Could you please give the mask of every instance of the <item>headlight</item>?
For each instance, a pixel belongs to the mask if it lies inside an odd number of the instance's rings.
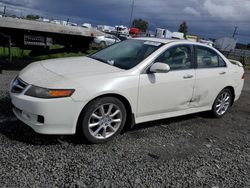
[[[46,99],[53,98],[69,97],[73,94],[75,90],[73,89],[51,89],[43,88],[35,86],[31,86],[25,93],[25,95],[26,95],[39,98],[48,98]]]

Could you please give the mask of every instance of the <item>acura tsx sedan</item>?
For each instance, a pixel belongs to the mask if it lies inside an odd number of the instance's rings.
[[[231,62],[215,49],[209,46],[198,43],[181,40],[173,40],[150,38],[138,38],[124,41],[111,46],[86,57],[81,57],[54,59],[32,63],[21,71],[11,84],[10,93],[14,114],[22,121],[38,133],[45,134],[73,134],[78,133],[92,143],[100,143],[108,141],[120,133],[123,128],[139,123],[204,111],[210,111],[213,116],[222,117],[240,96],[244,81],[244,71],[241,63],[235,61]]]

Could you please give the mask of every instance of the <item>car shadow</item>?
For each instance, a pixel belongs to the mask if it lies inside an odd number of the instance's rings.
[[[24,143],[28,145],[55,145],[59,145],[66,146],[70,144],[84,144],[88,145],[91,144],[86,141],[86,140],[82,139],[75,135],[64,135],[66,136],[60,135],[47,135],[39,134],[34,131],[28,126],[17,119],[13,116],[14,117],[9,117],[8,120],[4,121],[5,122],[0,121],[0,134],[4,135],[5,136],[9,139],[13,141],[16,141]]]
[[[8,97],[3,97],[5,98],[0,98],[0,134],[1,134],[7,137],[8,139],[17,141],[25,143],[31,145],[57,145],[55,144],[67,145],[68,143],[85,144],[89,144],[88,142],[74,135],[70,136],[49,135],[45,135],[39,134],[33,131],[30,127],[23,123],[15,117],[12,111],[12,107],[10,98]]]
[[[20,59],[16,59],[14,60],[11,62],[10,62],[6,60],[0,60],[0,72],[1,74],[2,70],[11,71],[17,71],[21,70],[28,65],[34,61],[32,60]]]
[[[39,146],[48,145],[58,145],[67,146],[72,144],[75,145],[91,145],[91,143],[77,135],[68,135],[64,136],[60,135],[45,135],[39,134],[35,132],[28,126],[17,119],[11,112],[7,112],[5,118],[0,118],[0,133],[9,139],[12,140],[24,143],[28,145],[41,145]],[[153,127],[158,127],[165,124],[167,128],[171,123],[178,123],[197,118],[206,117],[205,113],[200,113],[198,114],[188,115],[174,118],[170,118],[161,120],[138,124],[133,127],[122,132],[122,134],[132,134],[138,130],[145,129]],[[0,101],[0,105],[1,103],[3,101]]]

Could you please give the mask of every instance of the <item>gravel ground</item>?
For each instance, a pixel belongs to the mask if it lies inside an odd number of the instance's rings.
[[[37,134],[24,124],[17,120],[13,115],[10,108],[10,104],[7,92],[9,81],[18,73],[14,71],[4,71],[0,76],[0,187],[117,187],[211,187],[215,188],[228,187],[250,187],[250,80],[250,71],[246,75],[246,82],[242,96],[226,116],[221,119],[212,119],[204,113],[141,124],[119,136],[111,142],[100,145],[90,145],[73,136],[46,136]]]

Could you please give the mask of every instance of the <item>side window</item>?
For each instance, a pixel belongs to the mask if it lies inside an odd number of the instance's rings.
[[[209,48],[201,46],[197,46],[196,48],[197,60],[197,68],[211,68],[222,67],[226,67],[226,64],[222,58],[213,50]]]
[[[219,56],[218,55],[219,59],[219,67],[226,67],[226,64],[224,60]]]
[[[170,70],[178,70],[189,69],[193,67],[192,64],[192,53],[191,46],[187,45],[180,45],[171,48],[167,50],[157,58],[154,62],[154,63],[159,62],[168,64],[170,66]]]
[[[105,38],[112,39],[112,36],[110,35],[106,35]]]

